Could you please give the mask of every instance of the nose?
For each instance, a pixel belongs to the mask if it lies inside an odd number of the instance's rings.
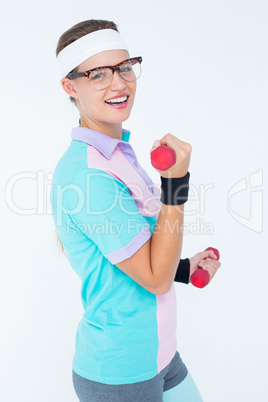
[[[126,86],[126,82],[120,75],[118,71],[115,71],[113,75],[113,77],[112,81],[110,85],[110,89],[113,90],[121,90],[125,88]]]

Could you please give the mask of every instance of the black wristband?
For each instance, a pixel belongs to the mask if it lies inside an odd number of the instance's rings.
[[[161,196],[160,200],[163,204],[170,205],[179,205],[183,204],[187,201],[188,197],[189,187],[189,182],[190,174],[188,171],[185,176],[181,178],[165,178],[160,175],[161,181]]]
[[[175,281],[177,282],[181,282],[187,284],[189,283],[190,271],[190,261],[187,257],[186,259],[180,259],[180,261],[177,270],[174,280]]]

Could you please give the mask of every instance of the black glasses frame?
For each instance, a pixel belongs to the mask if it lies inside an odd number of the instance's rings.
[[[112,66],[103,66],[94,68],[90,70],[88,70],[84,72],[72,73],[67,75],[66,78],[70,78],[72,80],[81,77],[86,77],[88,78],[91,72],[107,68],[111,69],[114,75],[115,70],[116,71],[118,71],[120,75],[120,67],[126,63],[130,61],[133,65],[135,63],[133,62],[138,62],[140,65],[142,61],[142,57],[133,57],[135,58],[130,58],[125,60],[121,62],[116,65]]]

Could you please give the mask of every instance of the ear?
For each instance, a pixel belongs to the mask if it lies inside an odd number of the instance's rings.
[[[70,96],[74,98],[77,98],[78,96],[76,91],[73,85],[71,80],[68,78],[62,78],[61,80],[61,84],[65,92]]]

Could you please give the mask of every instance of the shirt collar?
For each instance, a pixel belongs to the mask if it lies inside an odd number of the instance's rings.
[[[112,138],[104,134],[85,127],[72,127],[71,139],[85,142],[99,150],[107,159],[110,159],[116,147],[119,143],[129,142],[130,131],[123,129],[122,132],[122,141],[117,139]]]

